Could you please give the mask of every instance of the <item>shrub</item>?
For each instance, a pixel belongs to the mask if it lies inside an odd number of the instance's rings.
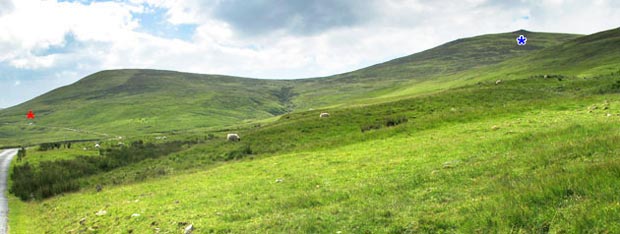
[[[251,155],[253,152],[249,144],[244,145],[244,146],[228,152],[225,155],[225,160],[241,159],[242,158],[248,155]]]
[[[611,89],[614,91],[620,91],[620,80],[617,80],[616,82],[611,85]]]
[[[80,178],[112,170],[116,168],[139,162],[149,158],[155,158],[181,150],[185,144],[191,143],[178,141],[159,144],[146,144],[141,141],[135,141],[128,147],[124,147],[113,149],[100,150],[100,157],[95,157],[79,156],[71,160],[43,161],[36,168],[28,163],[14,166],[11,176],[12,184],[9,191],[23,200],[34,198],[39,199],[47,198],[61,193],[75,191],[80,188],[78,181]],[[57,143],[52,143],[44,146],[51,146]]]
[[[388,116],[383,119],[383,121],[376,121],[372,123],[362,125],[360,128],[362,132],[370,131],[370,130],[383,128],[384,127],[391,127],[399,125],[403,123],[406,123],[408,120],[406,116]]]

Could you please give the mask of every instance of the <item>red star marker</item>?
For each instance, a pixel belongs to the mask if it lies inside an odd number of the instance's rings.
[[[34,119],[35,117],[35,115],[32,111],[31,109],[27,114],[26,117],[27,115],[27,119]]]

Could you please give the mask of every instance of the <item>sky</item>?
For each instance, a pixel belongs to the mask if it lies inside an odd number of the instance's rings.
[[[128,68],[149,68],[209,74],[220,74],[258,78],[288,79],[324,76],[346,72],[425,50],[456,39],[491,33],[508,32],[524,29],[534,31],[588,34],[620,27],[620,1],[614,0],[366,0],[128,0],[119,1],[75,0],[0,0],[0,108],[10,107],[62,86],[70,84],[88,75],[102,70]]]

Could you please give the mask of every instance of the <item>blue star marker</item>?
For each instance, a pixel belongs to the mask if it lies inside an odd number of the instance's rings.
[[[525,36],[521,35],[518,37],[516,38],[518,39],[516,39],[519,46],[525,45],[527,40],[527,38]]]

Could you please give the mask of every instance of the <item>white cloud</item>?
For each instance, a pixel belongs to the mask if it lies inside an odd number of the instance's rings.
[[[0,0],[0,63],[20,71],[44,71],[50,73],[22,81],[15,95],[28,84],[45,83],[44,88],[28,89],[37,94],[74,81],[83,76],[104,69],[127,68],[151,68],[269,78],[290,78],[323,76],[352,70],[416,52],[459,38],[489,33],[513,31],[519,29],[560,32],[589,33],[620,26],[620,4],[611,0],[581,1],[574,0],[518,1],[478,0],[457,1],[405,0],[374,0],[369,3],[345,0],[346,4],[374,4],[382,7],[367,13],[368,20],[337,21],[338,27],[326,25],[313,26],[310,33],[299,33],[288,27],[264,27],[260,34],[252,35],[241,31],[246,20],[231,22],[219,16],[215,6],[218,1],[180,0],[129,0],[125,2],[94,2],[89,4],[34,0]],[[197,24],[196,31],[190,41],[160,37],[137,31],[141,20],[132,18],[132,14],[153,12],[153,7],[167,9],[166,20],[172,24]],[[67,44],[66,36],[69,32],[80,44],[79,48],[62,53],[41,54],[36,52]],[[2,102],[0,106],[12,105],[27,100],[23,97],[14,97]],[[0,70],[0,83],[8,86],[15,77],[4,77]],[[300,8],[285,8],[294,11]],[[290,12],[284,16],[296,15]]]

